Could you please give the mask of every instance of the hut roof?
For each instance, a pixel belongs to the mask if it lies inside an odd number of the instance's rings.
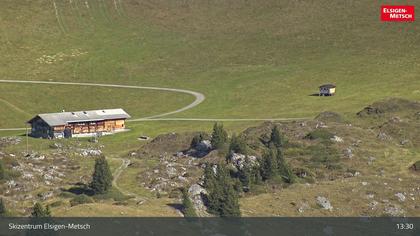
[[[132,117],[122,109],[119,108],[117,109],[92,110],[88,111],[64,112],[54,113],[39,114],[27,122],[32,124],[32,121],[39,117],[44,121],[50,126],[67,125],[65,124],[80,122],[89,122],[106,120],[117,119],[127,119]]]
[[[323,85],[322,85],[318,88],[336,88],[336,85],[332,84],[325,84]]]

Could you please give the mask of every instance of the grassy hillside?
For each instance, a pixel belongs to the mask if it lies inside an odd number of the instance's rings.
[[[393,96],[419,99],[419,41],[418,23],[384,23],[379,21],[379,6],[387,1],[280,1],[276,0],[256,1],[237,0],[233,1],[151,1],[143,0],[121,1],[115,0],[31,1],[27,0],[17,1],[5,0],[0,11],[1,44],[0,79],[72,81],[114,83],[185,88],[205,93],[207,99],[203,104],[189,111],[173,116],[212,118],[259,118],[313,116],[323,110],[333,110],[346,113],[353,113],[363,106],[384,97]],[[12,127],[22,123],[30,114],[60,110],[64,107],[70,109],[100,108],[105,107],[103,97],[113,101],[110,106],[122,106],[134,114],[152,114],[188,104],[190,98],[183,95],[156,93],[114,90],[105,92],[100,89],[76,91],[70,86],[63,91],[45,86],[16,86],[0,84],[1,119],[0,128]],[[338,95],[333,98],[323,98],[308,96],[317,92],[318,85],[331,81],[338,85]]]

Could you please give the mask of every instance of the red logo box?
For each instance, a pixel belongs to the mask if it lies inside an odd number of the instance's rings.
[[[381,20],[383,21],[398,22],[411,22],[415,21],[415,7],[413,6],[404,6],[388,5],[384,5],[382,6],[381,7]]]

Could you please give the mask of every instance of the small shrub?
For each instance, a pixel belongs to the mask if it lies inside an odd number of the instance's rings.
[[[420,160],[416,162],[412,165],[412,169],[415,171],[420,171]]]
[[[233,153],[238,153],[246,155],[248,152],[248,148],[246,143],[243,137],[239,136],[233,135],[231,139],[230,145],[229,148],[229,153],[235,152]]]
[[[65,198],[72,198],[78,195],[75,194],[67,191],[64,191],[60,193],[59,196]]]
[[[92,198],[84,194],[79,194],[81,195],[78,195],[72,199],[70,200],[70,204],[72,207],[77,205],[82,204],[92,203],[94,202]]]
[[[334,137],[334,134],[325,129],[317,129],[307,134],[306,137],[308,139],[314,140],[318,139],[325,140],[329,140]]]
[[[63,205],[63,201],[59,200],[60,201],[56,201],[48,205],[50,207],[58,207],[62,205]]]

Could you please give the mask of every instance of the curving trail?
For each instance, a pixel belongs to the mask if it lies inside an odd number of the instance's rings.
[[[36,81],[14,80],[0,80],[0,83],[10,83],[33,84],[37,84],[60,85],[69,85],[84,86],[101,87],[122,88],[139,89],[143,89],[165,91],[183,93],[195,96],[195,101],[186,106],[179,109],[161,114],[140,118],[130,120],[132,121],[141,121],[165,116],[185,111],[194,107],[198,105],[205,100],[205,96],[201,93],[189,90],[172,88],[158,87],[137,86],[131,85],[107,84],[93,83],[71,82],[66,82],[44,81]],[[1,130],[21,130],[25,128],[9,128],[7,129],[0,129]]]
[[[281,121],[302,120],[306,120],[311,119],[310,117],[298,118],[160,118],[162,117],[182,112],[195,107],[201,103],[205,100],[205,96],[201,93],[189,90],[172,88],[160,87],[154,87],[140,86],[130,85],[108,84],[94,83],[72,82],[41,81],[10,80],[0,80],[0,83],[11,83],[34,84],[63,85],[89,86],[96,87],[126,88],[133,89],[143,89],[165,91],[183,93],[191,95],[195,97],[195,101],[186,106],[176,110],[156,115],[146,117],[138,118],[132,118],[126,122],[153,121],[202,121],[207,122],[211,121],[215,122],[220,121],[233,122],[240,121]],[[12,131],[25,130],[25,128],[3,128],[5,129],[0,129],[0,131]]]

